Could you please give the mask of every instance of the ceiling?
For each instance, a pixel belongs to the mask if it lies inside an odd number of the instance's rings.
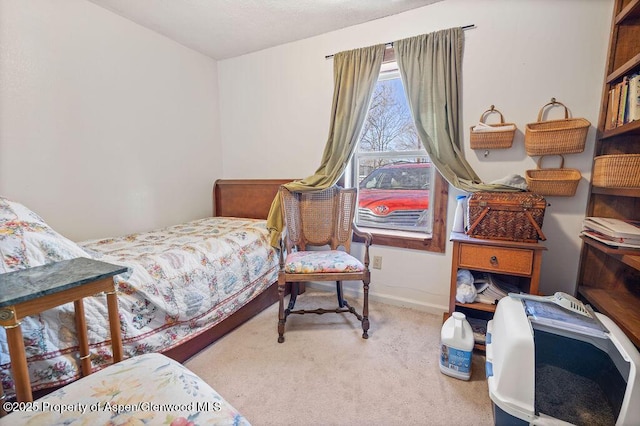
[[[306,38],[399,13],[443,0],[134,0],[87,0],[95,4],[217,60],[225,59]]]

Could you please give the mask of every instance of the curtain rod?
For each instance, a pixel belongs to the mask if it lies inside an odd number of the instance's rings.
[[[474,23],[469,25],[466,25],[461,27],[462,30],[464,30],[476,28]],[[388,42],[384,44],[388,47],[392,47],[393,46],[393,42]],[[333,54],[329,55],[327,55],[326,54],[325,59],[329,59],[333,57],[335,55]]]

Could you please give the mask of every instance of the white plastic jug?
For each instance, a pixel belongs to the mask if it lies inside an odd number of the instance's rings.
[[[472,353],[474,345],[474,338],[472,329],[464,313],[458,312],[453,312],[452,316],[449,317],[442,326],[441,333],[440,368],[442,373],[463,380],[469,380],[471,376]]]
[[[451,231],[461,233],[465,232],[465,225],[464,221],[465,217],[464,211],[465,212],[464,204],[467,197],[464,195],[458,195],[457,198],[457,204],[455,212],[453,226]]]

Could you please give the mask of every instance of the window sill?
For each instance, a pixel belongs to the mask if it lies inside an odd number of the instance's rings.
[[[359,229],[372,235],[373,239],[372,245],[377,245],[386,246],[409,249],[428,251],[444,253],[444,244],[440,245],[436,243],[437,241],[432,234],[414,232],[386,230],[377,228],[373,228],[359,227]],[[364,240],[354,235],[354,242],[363,242]]]

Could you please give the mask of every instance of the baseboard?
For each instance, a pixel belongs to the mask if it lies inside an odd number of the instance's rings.
[[[395,296],[369,293],[369,300],[371,301],[383,303],[395,306],[410,308],[438,315],[442,315],[443,313],[448,311],[448,307],[434,304],[426,303]],[[329,292],[335,292],[335,284],[327,282],[308,282],[307,287]],[[345,286],[344,285],[343,290],[345,297],[358,298],[362,298],[362,292]]]

